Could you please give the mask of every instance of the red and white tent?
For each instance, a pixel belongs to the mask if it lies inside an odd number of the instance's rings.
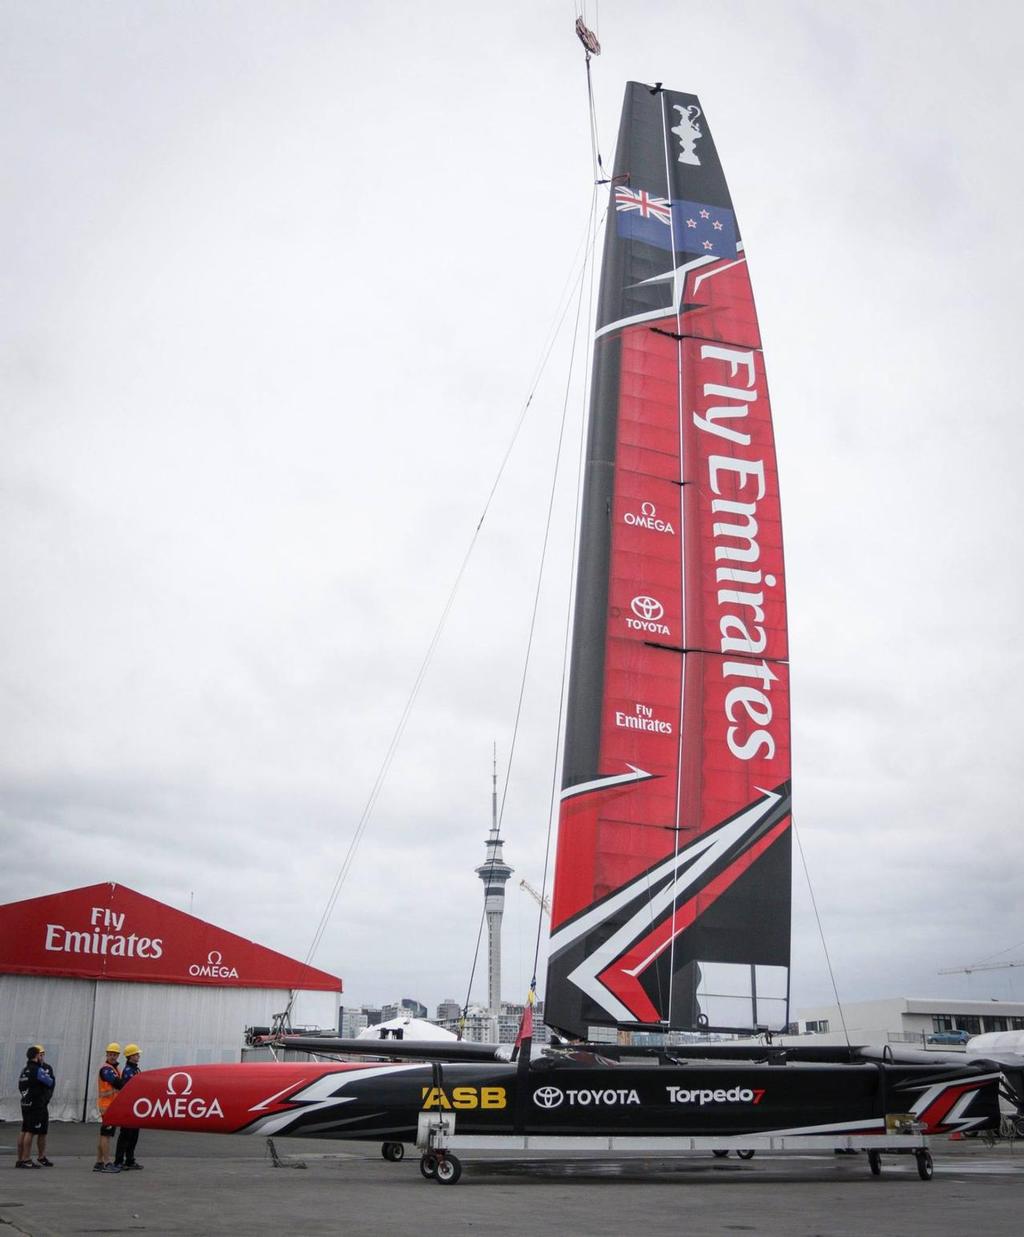
[[[274,1015],[286,1008],[291,991],[297,994],[292,1010],[293,1022],[333,1029],[337,1025],[340,979],[121,885],[104,883],[0,906],[0,1118],[13,1121],[20,1113],[16,1082],[29,1044],[42,1043],[59,1079],[50,1112],[55,1119],[84,1119],[94,1115],[94,1076],[109,1040],[142,1045],[142,1068],[239,1060],[246,1025],[269,1025]]]

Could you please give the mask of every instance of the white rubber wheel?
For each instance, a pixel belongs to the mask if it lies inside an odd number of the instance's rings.
[[[881,1176],[881,1156],[879,1151],[875,1150],[870,1150],[867,1152],[868,1164],[871,1175],[876,1176]]]
[[[386,1142],[382,1144],[381,1151],[383,1158],[390,1162],[399,1162],[404,1159],[405,1153],[405,1149],[404,1144],[397,1142]]]
[[[934,1169],[933,1160],[931,1154],[928,1150],[924,1150],[915,1153],[917,1162],[917,1167],[920,1178],[926,1181],[932,1179]]]
[[[737,1156],[742,1160],[750,1160],[755,1156],[756,1152],[752,1149],[745,1149],[737,1151]]]
[[[713,1156],[717,1158],[724,1158],[728,1157],[729,1153],[728,1149],[716,1149],[712,1151]]]
[[[432,1153],[425,1153],[420,1160],[420,1171],[423,1177],[429,1180],[434,1178],[437,1174],[438,1160],[436,1156]]]
[[[442,1184],[455,1184],[460,1179],[462,1171],[461,1163],[455,1156],[447,1155],[445,1157],[438,1159],[436,1169],[436,1180]]]

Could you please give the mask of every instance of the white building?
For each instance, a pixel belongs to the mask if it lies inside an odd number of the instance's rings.
[[[776,1036],[779,1043],[808,1042],[806,1037],[813,1034],[815,1043],[843,1043],[879,1045],[902,1043],[925,1048],[941,1048],[946,1051],[955,1045],[948,1042],[955,1032],[963,1032],[967,1036],[997,1031],[1024,1030],[1024,1002],[985,1001],[938,998],[928,999],[900,997],[844,1004],[841,1011],[836,1004],[798,1009],[797,1025],[799,1036]]]

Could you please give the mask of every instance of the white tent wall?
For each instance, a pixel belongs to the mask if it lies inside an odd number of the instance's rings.
[[[82,1120],[83,1080],[88,1072],[89,1044],[96,981],[80,979],[58,979],[0,974],[0,1120],[21,1122],[21,1112],[17,1081],[26,1060],[26,1049],[33,1044],[44,1045],[47,1060],[54,1068],[58,1083],[49,1108],[53,1120]]]
[[[95,1078],[107,1041],[136,1042],[142,1047],[142,1068],[240,1061],[243,1031],[247,1025],[266,1025],[287,1006],[288,992],[274,989],[155,984],[4,975],[0,977],[0,1120],[21,1122],[17,1081],[29,1044],[42,1043],[58,1077],[49,1113],[54,1120],[97,1120]],[[334,992],[297,993],[292,1019],[330,1029],[337,1025],[338,994]]]

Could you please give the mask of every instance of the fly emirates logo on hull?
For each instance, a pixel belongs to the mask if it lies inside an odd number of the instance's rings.
[[[759,506],[767,499],[776,508],[770,513],[777,518],[777,495],[768,496],[765,462],[752,447],[752,435],[746,428],[752,407],[759,398],[754,352],[707,344],[700,347],[701,377],[711,379],[702,383],[703,411],[693,411],[693,422],[700,431],[741,449],[734,454],[708,454],[706,479],[711,495],[710,514],[714,545],[717,614],[720,652],[745,658],[722,662],[722,673],[727,681],[724,709],[728,725],[726,739],[729,750],[738,760],[772,759],[776,750],[771,689],[777,678],[766,659],[754,660],[767,649],[768,635],[764,625],[766,592],[779,584],[776,575],[762,570],[758,520]]]
[[[47,923],[44,946],[48,952],[148,959],[160,959],[164,953],[163,939],[125,932],[126,912],[118,912],[102,907],[91,907],[89,913],[89,926],[84,930],[73,930],[61,924]]]

